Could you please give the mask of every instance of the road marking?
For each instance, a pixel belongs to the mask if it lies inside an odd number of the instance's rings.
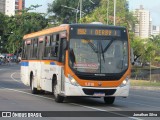
[[[121,114],[114,112],[108,111],[106,110],[93,107],[82,105],[75,103],[67,103],[69,104],[82,107],[95,110],[100,111],[111,113],[117,115],[119,115],[123,117],[127,117],[131,119],[138,120],[143,120],[135,117],[130,117],[126,115]],[[0,87],[7,90],[8,90],[17,92],[27,94],[33,96],[42,98],[50,100],[54,100],[55,102],[55,99],[53,98],[51,98],[43,96],[33,94],[18,90],[8,88]]]
[[[1,70],[11,70],[9,69],[0,69]]]
[[[55,99],[43,96],[37,95],[30,93],[18,90],[14,89],[7,88],[3,87],[0,88],[4,89],[17,92],[27,94],[29,95],[38,97],[47,99],[51,100],[55,100]]]
[[[17,73],[15,72],[10,75],[10,76],[12,79],[13,80],[19,83],[23,83],[21,81],[17,80],[12,76]]]
[[[75,103],[67,103],[69,104],[82,107],[95,110],[100,111],[102,111],[110,113],[117,115],[124,116],[122,117],[127,117],[131,119],[138,120],[143,120],[135,117],[130,117],[126,115],[121,114],[114,112],[108,111],[106,110],[93,107],[83,105]],[[33,94],[18,90],[14,89],[6,88],[2,87],[3,89],[7,89],[8,90],[17,92],[27,94],[29,95],[38,97],[50,100],[54,100],[55,102],[55,99],[53,98],[51,98],[43,96]],[[17,72],[13,73],[12,73],[10,77],[15,81],[21,83],[23,83],[13,78],[13,75]],[[114,108],[113,106],[112,108]]]
[[[82,107],[95,110],[100,111],[111,113],[117,115],[124,116],[122,117],[127,117],[133,120],[144,120],[139,118],[134,117],[130,117],[126,115],[114,112],[105,110],[103,109],[101,109],[93,107],[83,105],[75,103],[67,103],[69,104]]]

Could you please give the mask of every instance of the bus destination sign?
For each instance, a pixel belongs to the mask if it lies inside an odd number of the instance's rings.
[[[102,36],[115,36],[120,37],[121,35],[121,30],[117,30],[113,29],[115,30],[111,29],[90,29],[82,28],[78,28],[77,31],[77,35],[87,35]]]

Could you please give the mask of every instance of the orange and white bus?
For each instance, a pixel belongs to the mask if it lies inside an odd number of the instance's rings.
[[[56,102],[63,102],[65,97],[72,96],[103,97],[105,103],[109,104],[113,104],[116,96],[128,97],[129,92],[129,88],[130,84],[129,79],[131,71],[130,56],[130,45],[128,36],[128,32],[126,28],[117,26],[109,26],[102,24],[65,24],[57,27],[50,28],[40,31],[34,33],[28,34],[23,37],[23,45],[21,67],[21,79],[25,85],[30,86],[33,94],[43,91],[53,92]]]

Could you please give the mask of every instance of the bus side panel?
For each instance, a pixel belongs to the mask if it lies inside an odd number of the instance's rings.
[[[21,61],[21,80],[25,85],[30,86],[29,72],[29,62],[23,61]]]
[[[52,83],[53,75],[56,75],[57,77],[57,81],[61,80],[61,66],[57,65],[53,62],[45,61],[47,62],[43,62],[42,64],[41,79],[40,86],[41,86],[43,90],[47,91],[52,92]],[[59,85],[60,85],[59,81],[58,84]]]
[[[39,79],[39,74],[38,73],[40,70],[39,66],[40,68],[40,62],[38,61],[31,61],[33,62],[29,62],[29,77],[32,71],[33,75],[34,86],[35,88],[39,88],[38,84],[39,85],[38,83]]]

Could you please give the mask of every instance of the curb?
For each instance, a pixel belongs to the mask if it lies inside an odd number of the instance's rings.
[[[140,86],[133,86],[129,87],[132,89],[136,89],[147,90],[160,91],[160,87],[152,87]]]

